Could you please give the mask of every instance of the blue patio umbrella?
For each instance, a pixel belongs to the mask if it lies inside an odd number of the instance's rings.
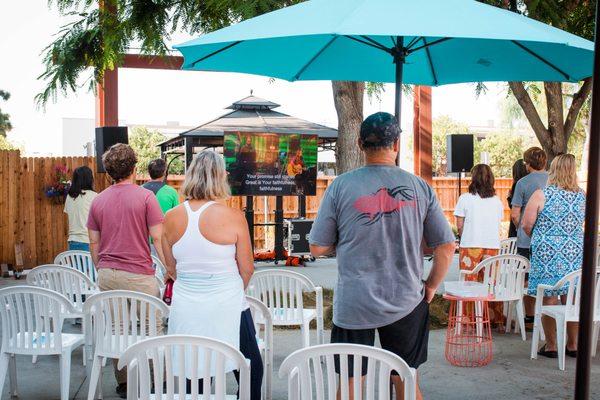
[[[444,84],[485,81],[561,81],[576,82],[591,75],[593,64],[593,43],[587,40],[518,14],[471,0],[311,0],[259,16],[210,33],[176,46],[184,57],[183,69],[209,71],[228,71],[270,76],[290,81],[305,80],[333,80],[396,82],[396,116],[400,120],[401,83],[436,86]]]

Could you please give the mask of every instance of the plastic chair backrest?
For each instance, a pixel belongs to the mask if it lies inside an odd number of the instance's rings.
[[[244,400],[250,400],[250,368],[246,359],[238,350],[226,343],[205,337],[182,335],[169,335],[144,340],[129,347],[119,360],[118,368],[128,367],[128,388],[127,399],[131,400],[146,399],[151,398],[152,382],[166,382],[166,393],[160,393],[154,394],[155,399],[171,400],[184,398],[194,400],[213,398],[219,400],[225,399],[227,392],[226,365],[232,365],[240,372],[239,399]],[[186,374],[191,381],[191,394],[186,395]],[[203,394],[198,394],[198,379],[203,379]],[[211,386],[211,377],[214,377],[214,390]],[[162,388],[163,384],[159,384],[154,387]]]
[[[2,352],[25,354],[60,354],[62,350],[62,331],[64,316],[61,311],[75,312],[70,302],[60,294],[48,289],[30,286],[19,286],[0,289],[0,318],[2,330]]]
[[[274,322],[296,321],[302,318],[303,302],[303,291],[315,291],[315,285],[305,276],[296,272],[279,270],[265,270],[254,273],[247,290],[247,294],[257,299],[266,305],[270,311]]]
[[[124,352],[126,348],[133,344],[150,337],[158,336],[157,326],[169,315],[169,308],[162,300],[150,295],[138,292],[122,290],[107,291],[92,295],[84,304],[83,313],[92,317],[92,324],[86,324],[88,328],[93,325],[94,342],[97,354],[119,358],[120,354]],[[86,332],[86,336],[90,336],[90,332]]]
[[[494,295],[497,299],[517,299],[522,297],[525,277],[525,273],[529,272],[530,267],[530,263],[528,259],[522,256],[516,255],[500,255],[486,258],[478,264],[473,271],[474,274],[478,273],[483,270],[484,274],[483,284],[487,286],[490,294]]]
[[[88,277],[78,270],[62,265],[47,264],[39,266],[29,271],[27,275],[27,283],[32,286],[42,287],[60,293],[68,299],[76,310],[82,311],[85,297],[98,287]]]
[[[502,240],[501,239],[500,246],[499,255],[517,255],[517,247],[516,243],[517,239],[516,237],[512,237]]]
[[[90,278],[91,282],[97,283],[97,272],[92,260],[90,252],[71,250],[70,251],[66,251],[59,254],[55,257],[53,264],[64,265],[75,269],[83,273]]]
[[[259,300],[250,296],[245,296],[249,304],[256,332],[259,337],[265,344],[268,348],[272,348],[272,342],[273,326],[272,317],[266,305]],[[261,330],[260,324],[264,324],[265,329]]]
[[[325,344],[298,350],[286,358],[281,365],[279,372],[280,378],[288,377],[288,398],[294,400],[306,400],[314,398],[318,400],[335,400],[338,389],[343,400],[349,399],[350,393],[354,393],[354,399],[378,400],[390,400],[390,373],[395,370],[404,382],[405,400],[414,400],[416,396],[416,371],[408,366],[400,357],[388,351],[370,346],[351,344]],[[365,375],[364,379],[353,379],[352,387],[349,387],[349,380],[343,378],[349,376],[349,372],[355,377]],[[335,371],[335,361],[339,356],[339,376]],[[362,370],[362,363],[366,360],[366,370]],[[353,367],[349,366],[353,360]]]

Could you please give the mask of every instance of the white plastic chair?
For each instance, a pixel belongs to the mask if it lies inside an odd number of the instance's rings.
[[[100,378],[103,359],[119,359],[128,347],[147,338],[158,336],[158,328],[169,315],[169,307],[161,300],[156,297],[137,292],[121,290],[99,292],[85,301],[83,310],[86,317],[92,320],[85,323],[86,354],[93,355],[88,361],[92,361],[92,365],[89,380],[88,400],[93,399],[97,389],[101,392]]]
[[[317,344],[322,344],[324,335],[323,326],[323,297],[322,288],[315,286],[313,282],[305,276],[296,272],[281,270],[265,270],[254,273],[247,289],[247,294],[263,302],[270,310],[274,326],[300,326],[302,334],[302,345],[307,348],[310,344],[310,322],[315,318],[317,329]],[[303,301],[303,291],[314,292],[316,297],[316,309],[311,309],[304,308]]]
[[[78,270],[62,265],[49,264],[36,267],[28,272],[26,280],[28,285],[45,288],[61,294],[71,302],[73,312],[63,312],[63,318],[82,319],[82,331],[85,332],[85,320],[83,312],[83,306],[86,296],[90,297],[90,293],[95,293],[99,292],[97,285],[90,280],[90,278]],[[87,364],[84,350],[83,365]],[[32,362],[36,363],[36,357],[35,355]]]
[[[512,237],[502,240],[501,239],[500,246],[499,255],[517,255],[517,245],[516,243],[517,239],[516,237]]]
[[[560,370],[565,370],[565,361],[566,331],[568,322],[579,322],[580,300],[580,291],[581,269],[568,274],[560,280],[554,286],[548,285],[537,285],[536,306],[531,352],[531,359],[537,359],[538,350],[540,337],[543,329],[541,321],[542,314],[552,318],[556,321],[558,361]],[[565,304],[553,305],[543,305],[543,299],[546,290],[556,290],[568,286]],[[596,335],[600,321],[600,268],[596,270],[596,283],[594,303],[594,332]],[[596,354],[597,341],[594,341],[592,349],[592,355]]]
[[[92,260],[91,253],[87,251],[70,250],[58,254],[55,258],[53,264],[63,265],[71,267],[83,273],[90,278],[91,281],[97,284],[97,272]]]
[[[238,350],[226,343],[216,340],[204,337],[185,335],[171,335],[147,339],[132,345],[124,352],[119,360],[118,367],[122,368],[126,366],[128,375],[127,400],[140,400],[155,399],[177,400],[190,399],[195,400],[211,398],[216,400],[235,399],[235,395],[227,395],[227,383],[225,365],[231,363],[240,373],[239,400],[250,400],[250,370],[249,363]],[[186,394],[186,374],[175,375],[174,366],[179,371],[189,370],[191,383],[191,394]],[[160,382],[166,382],[166,390],[158,394],[151,394],[152,388],[154,380],[154,387],[160,390],[164,385]],[[203,379],[203,394],[198,394],[198,379]],[[199,365],[203,367],[202,375],[197,374]],[[214,378],[214,391],[211,387],[211,378]],[[178,359],[174,360],[173,354],[177,354]],[[151,369],[154,374],[151,378]]]
[[[352,391],[354,399],[378,400],[390,400],[390,375],[392,371],[396,371],[404,383],[404,400],[416,400],[416,371],[410,367],[398,356],[388,351],[375,347],[353,344],[326,344],[298,350],[284,360],[279,371],[280,378],[288,378],[288,399],[293,400],[324,400],[349,399]],[[357,377],[362,375],[362,362],[364,357],[367,361],[367,367],[365,379],[353,379],[352,387],[349,387],[349,379],[344,379],[349,374],[349,357],[353,358],[352,376]],[[335,373],[334,359],[339,356],[339,375]],[[338,390],[341,397],[336,397]]]
[[[530,269],[530,262],[524,257],[517,255],[500,255],[488,258],[482,261],[471,271],[463,270],[460,271],[460,281],[464,280],[469,275],[477,275],[480,271],[484,270],[484,277],[483,284],[488,287],[488,293],[493,296],[490,302],[502,302],[508,305],[506,332],[510,332],[510,321],[512,321],[513,312],[516,307],[517,318],[522,338],[525,342],[526,336],[524,321],[523,288],[524,286],[525,275]]]
[[[35,356],[42,355],[59,355],[60,373],[61,400],[69,400],[71,356],[74,349],[84,344],[84,338],[83,334],[74,334],[62,333],[64,315],[76,313],[70,301],[60,294],[48,289],[29,286],[18,286],[0,290],[0,318],[2,329],[2,344],[0,352],[0,392],[1,394],[8,369],[10,377],[10,392],[12,396],[17,396],[17,372],[15,354]],[[27,381],[32,384],[30,376]]]
[[[272,394],[273,359],[273,323],[270,311],[264,303],[252,297],[248,296],[246,298],[249,304],[257,334],[257,340],[263,363],[265,373],[263,382],[262,398],[266,400],[272,400]]]

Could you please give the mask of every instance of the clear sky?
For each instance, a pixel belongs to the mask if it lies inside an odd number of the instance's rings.
[[[337,117],[334,107],[330,82],[302,82],[270,81],[265,77],[235,74],[177,71],[119,70],[119,106],[120,120],[130,124],[164,124],[168,121],[178,121],[182,125],[197,125],[222,114],[224,108],[234,101],[247,96],[252,89],[256,95],[281,104],[280,111],[333,127],[337,127]],[[62,117],[94,118],[94,97],[85,87],[65,97],[61,96],[43,110],[36,108],[34,97],[45,85],[36,78],[43,72],[41,53],[65,20],[53,9],[48,9],[48,0],[28,0],[24,1],[0,1],[0,88],[11,92],[11,99],[0,107],[10,114],[14,129],[9,135],[10,139],[23,145],[28,153],[57,153],[61,145]],[[451,85],[433,89],[433,117],[445,114],[471,125],[487,125],[487,120],[499,121],[499,101],[505,95],[502,86],[491,83],[489,93],[476,99],[472,85]],[[393,111],[393,88],[389,84],[381,102],[365,100],[365,115],[377,111]],[[404,98],[403,130],[412,132],[412,99]],[[174,42],[187,38],[181,35]]]

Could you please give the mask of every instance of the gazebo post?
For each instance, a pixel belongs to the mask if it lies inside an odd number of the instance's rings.
[[[194,148],[193,144],[194,138],[186,137],[185,137],[184,141],[185,145],[185,169],[187,170],[193,159],[194,153],[193,154]]]
[[[252,248],[254,249],[254,201],[253,203],[254,197],[252,196],[246,196],[245,215],[246,220],[248,225],[249,233],[251,241]]]

